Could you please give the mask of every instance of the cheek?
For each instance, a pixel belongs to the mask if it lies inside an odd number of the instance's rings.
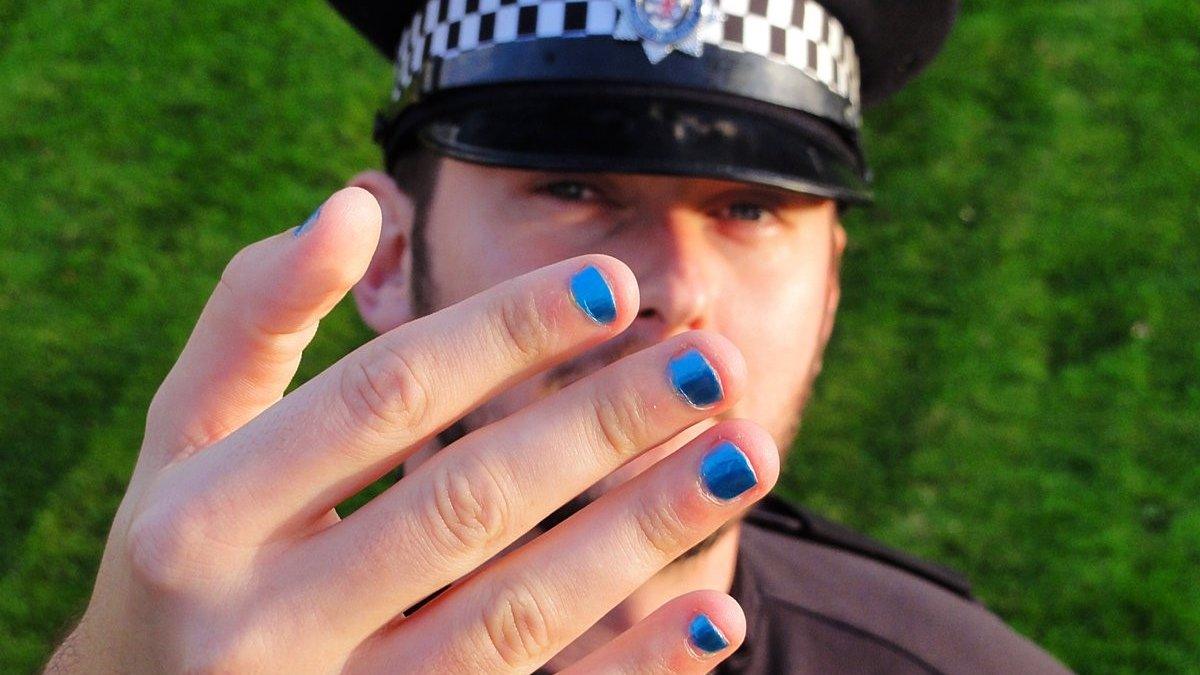
[[[741,284],[740,288],[725,298],[715,328],[736,343],[746,359],[750,377],[750,385],[737,413],[755,419],[777,433],[790,426],[798,412],[797,407],[818,349],[828,293],[827,267],[819,263],[794,265],[792,274],[756,277]]]
[[[447,306],[507,280],[586,251],[574,251],[549,237],[528,236],[529,229],[503,211],[486,214],[470,205],[461,205],[455,208],[439,211],[436,220],[431,219],[426,231],[432,279],[439,305]]]

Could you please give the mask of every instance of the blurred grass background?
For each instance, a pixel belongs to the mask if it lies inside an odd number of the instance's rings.
[[[781,488],[788,495],[891,543],[966,571],[989,607],[1073,667],[1086,672],[1180,672],[1200,670],[1200,100],[1200,4],[1190,0],[972,0],[937,65],[898,98],[868,115],[868,147],[878,173],[878,206],[851,214],[843,307],[821,382]],[[0,1],[0,505],[0,672],[35,670],[86,602],[108,527],[137,453],[146,405],[183,342],[224,263],[240,246],[299,222],[352,172],[379,162],[369,138],[373,111],[389,91],[390,68],[319,2]],[[370,335],[343,303],[306,356],[301,376],[308,378]]]

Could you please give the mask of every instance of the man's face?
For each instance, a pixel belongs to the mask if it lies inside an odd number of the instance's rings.
[[[695,329],[715,330],[733,341],[742,351],[749,369],[748,392],[726,416],[753,419],[773,433],[784,449],[790,442],[831,326],[838,293],[837,268],[844,239],[833,201],[738,182],[680,177],[616,174],[543,172],[490,167],[446,159],[428,208],[424,232],[428,273],[422,283],[433,312],[510,278],[560,260],[587,253],[605,253],[626,262],[640,282],[641,311],[633,325],[619,338],[499,395],[463,421],[467,431],[507,415],[624,356],[676,334]],[[631,477],[701,432],[701,425],[638,458],[594,488],[591,496]]]

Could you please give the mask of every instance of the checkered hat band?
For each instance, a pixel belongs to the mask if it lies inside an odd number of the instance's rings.
[[[427,0],[424,9],[416,13],[399,42],[395,99],[399,99],[431,57],[449,58],[488,45],[551,37],[562,38],[613,35],[620,10],[614,0]],[[699,35],[702,42],[726,50],[756,54],[799,70],[833,93],[849,101],[853,110],[859,109],[860,68],[852,39],[846,34],[840,22],[813,0],[719,0],[719,8],[725,20],[708,24]]]

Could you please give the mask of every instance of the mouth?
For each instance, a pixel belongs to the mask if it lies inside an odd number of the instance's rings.
[[[548,395],[557,392],[623,358],[638,352],[655,344],[633,335],[626,335],[593,349],[578,357],[553,367],[547,372],[542,385],[542,395]]]

